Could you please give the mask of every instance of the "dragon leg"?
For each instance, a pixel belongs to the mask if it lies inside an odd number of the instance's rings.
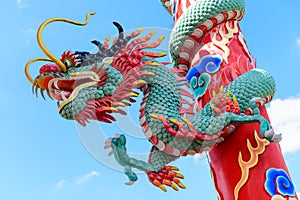
[[[261,116],[260,112],[259,107],[263,106],[268,102],[267,100],[271,98],[264,98],[256,97],[252,99],[251,99],[249,103],[250,110],[251,110],[254,116],[257,115]],[[268,121],[264,119],[264,122],[269,124],[264,126],[269,126],[268,130],[264,131],[266,132],[261,132],[261,134],[264,134],[264,138],[265,137],[270,141],[276,142],[280,142],[282,138],[282,134],[274,134],[274,131],[272,127],[268,122]]]
[[[254,115],[239,115],[232,113],[228,112],[224,113],[225,117],[226,118],[230,120],[230,123],[235,123],[244,124],[248,123],[259,122],[260,124],[260,133],[262,137],[270,141],[271,142],[279,142],[281,139],[281,134],[274,134],[274,132],[268,120],[259,114],[259,110],[255,108]],[[254,108],[253,106],[252,110]]]
[[[223,127],[223,129],[217,129],[205,130],[202,132],[197,131],[192,123],[186,118],[182,118],[182,121],[186,124],[188,128],[186,128],[181,121],[177,120],[171,118],[167,119],[163,116],[151,115],[151,117],[161,120],[168,133],[175,137],[182,138],[188,138],[192,140],[214,140],[220,137],[221,135],[230,133],[234,131],[231,124],[237,123],[238,124],[244,124],[258,122],[260,123],[260,133],[262,137],[272,142],[278,142],[282,140],[281,134],[274,134],[274,131],[271,126],[267,119],[260,115],[260,112],[256,100],[250,101],[250,108],[253,112],[253,115],[244,115],[238,114],[231,112],[225,112],[217,116],[212,116],[202,122],[199,122],[199,124],[204,124],[206,120],[211,122],[211,124],[216,124],[212,127],[219,125]],[[178,129],[175,129],[170,125],[173,124]],[[201,119],[205,119],[204,117]]]
[[[173,166],[167,166],[167,164],[177,159],[178,157],[167,154],[153,147],[151,153],[149,157],[149,162],[144,161],[129,157],[127,153],[126,142],[126,138],[123,134],[121,135],[116,135],[112,138],[108,139],[106,142],[105,148],[113,148],[109,155],[113,154],[115,159],[120,165],[124,167],[124,172],[130,181],[125,184],[132,185],[139,179],[133,169],[137,169],[142,171],[146,173],[150,182],[164,191],[167,191],[164,185],[171,187],[175,190],[178,190],[178,186],[181,188],[185,189],[185,186],[181,183],[180,179],[184,178],[183,175],[177,172],[179,169]]]
[[[264,99],[259,97],[254,97],[256,98],[252,98],[249,103],[249,106],[254,116],[255,115],[260,115],[259,106],[263,106],[265,104]]]

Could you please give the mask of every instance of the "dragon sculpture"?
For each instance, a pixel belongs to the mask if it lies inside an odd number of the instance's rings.
[[[167,63],[158,61],[167,54],[150,51],[159,46],[164,37],[160,36],[155,42],[149,42],[155,32],[154,30],[144,37],[138,37],[143,30],[142,27],[125,36],[122,26],[118,23],[114,22],[119,33],[110,46],[110,38],[106,38],[103,44],[95,39],[91,42],[98,47],[97,53],[92,53],[80,51],[65,51],[59,60],[49,52],[42,41],[42,30],[49,23],[60,21],[82,26],[87,24],[90,16],[96,13],[89,13],[84,22],[77,22],[61,18],[55,18],[47,20],[41,25],[37,33],[39,45],[48,58],[36,58],[31,60],[26,64],[25,71],[28,80],[32,83],[33,93],[40,94],[45,99],[45,91],[50,98],[57,101],[58,111],[63,118],[76,121],[84,127],[90,120],[96,120],[108,123],[115,121],[114,114],[126,114],[123,108],[135,102],[138,95],[143,94],[140,109],[140,123],[145,136],[153,145],[147,162],[127,156],[126,139],[124,135],[116,135],[105,142],[105,148],[111,148],[109,155],[114,155],[116,161],[124,168],[124,172],[129,179],[128,185],[132,184],[138,179],[133,169],[137,169],[146,173],[150,182],[164,191],[167,191],[165,186],[169,186],[175,190],[185,187],[181,180],[185,177],[178,172],[178,168],[168,164],[182,156],[193,155],[207,151],[226,140],[241,124],[252,124],[258,122],[260,137],[270,142],[279,142],[282,134],[275,134],[268,120],[260,114],[260,109],[272,99],[276,90],[275,82],[271,75],[263,69],[255,69],[255,60],[251,57],[237,23],[242,18],[245,8],[243,0],[209,0],[187,1],[190,5],[186,11],[181,9],[182,16],[178,16],[178,6],[175,1],[161,0],[162,5],[173,15],[176,22],[171,36],[170,47],[170,52],[172,60],[172,69]],[[29,68],[32,63],[37,61],[46,61],[51,62],[42,66],[39,71],[39,75],[33,79],[29,73]],[[237,44],[243,47],[240,52],[230,54],[228,46]],[[238,59],[234,58],[237,54],[241,55]],[[205,45],[212,41],[214,45]],[[232,62],[235,70],[231,70]]]

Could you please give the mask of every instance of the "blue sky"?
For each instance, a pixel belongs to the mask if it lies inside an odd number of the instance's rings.
[[[84,131],[80,130],[74,122],[65,120],[58,115],[56,103],[48,99],[45,101],[32,95],[30,83],[26,79],[24,73],[24,66],[29,59],[44,56],[37,44],[35,37],[37,28],[44,20],[54,17],[65,17],[76,20],[82,21],[87,13],[91,11],[97,12],[87,27],[77,27],[59,23],[51,25],[45,29],[44,39],[47,46],[57,57],[66,49],[91,51],[94,47],[88,42],[94,39],[102,40],[108,35],[114,35],[116,31],[111,21],[119,21],[127,31],[141,27],[155,27],[167,29],[171,27],[172,20],[168,13],[163,9],[158,1],[143,1],[129,0],[125,1],[59,0],[4,0],[0,2],[1,12],[0,57],[3,64],[0,68],[1,125],[0,156],[0,199],[15,200],[63,200],[100,199],[104,197],[114,199],[166,199],[181,200],[185,198],[193,198],[201,195],[201,199],[217,199],[210,178],[206,158],[195,159],[192,157],[182,158],[174,163],[186,177],[184,182],[188,189],[178,192],[171,191],[164,193],[151,185],[144,174],[139,174],[140,180],[133,186],[129,187],[122,184],[127,181],[123,174],[99,162],[104,156],[100,155],[90,154],[91,149],[86,149],[87,140],[82,141],[79,137],[84,137]],[[256,56],[259,67],[270,71],[275,77],[278,87],[274,102],[268,107],[273,125],[277,131],[283,133],[282,147],[291,174],[297,189],[300,190],[300,105],[299,75],[300,39],[299,12],[300,4],[299,0],[279,1],[264,0],[259,2],[246,0],[247,6],[247,13],[241,24],[242,29],[252,54]],[[129,136],[128,147],[131,152],[146,154],[151,145],[145,140],[140,138],[141,133],[137,131],[134,136]],[[115,126],[94,126],[95,130],[103,131],[106,137],[113,135],[125,127]],[[35,64],[31,73],[37,72],[39,65]],[[103,145],[103,141],[99,141],[99,146]]]

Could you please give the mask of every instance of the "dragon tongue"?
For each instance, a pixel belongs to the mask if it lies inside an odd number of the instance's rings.
[[[53,98],[59,101],[64,101],[68,99],[70,97],[71,93],[72,92],[65,92],[59,91],[61,92],[55,91],[57,92],[53,92],[52,95]]]
[[[56,93],[52,93],[52,97],[59,101],[62,100],[63,100],[62,94],[55,92]]]
[[[71,93],[72,92],[68,92],[63,95],[67,98],[69,98],[71,94]]]

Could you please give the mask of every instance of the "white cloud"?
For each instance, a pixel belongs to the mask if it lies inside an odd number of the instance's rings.
[[[23,2],[23,0],[16,0],[17,6],[19,8],[24,8],[29,7],[29,4]]]
[[[99,173],[95,171],[93,171],[89,173],[82,176],[78,178],[76,178],[78,179],[74,182],[79,185],[80,184],[82,184],[88,181],[92,178],[100,175],[99,174]]]
[[[71,181],[64,179],[62,179],[55,184],[55,187],[58,188],[62,188],[66,186],[67,185],[80,185],[85,183],[91,179],[91,178],[99,176],[99,173],[95,171],[91,171],[91,172],[82,176],[80,176],[71,180]]]
[[[58,188],[61,188],[65,185],[67,181],[63,179],[61,180],[60,181],[56,183],[56,187]]]
[[[284,99],[285,100],[277,99],[273,100],[268,108],[269,118],[270,116],[271,123],[276,133],[282,133],[283,138],[281,142],[280,142],[282,149],[284,153],[290,152],[294,152],[300,150],[300,98],[294,97],[296,98],[290,97],[292,98]]]
[[[206,153],[203,153],[199,154],[195,154],[193,157],[195,164],[196,164],[203,163],[201,164],[205,163],[206,165],[207,161],[207,154]]]

